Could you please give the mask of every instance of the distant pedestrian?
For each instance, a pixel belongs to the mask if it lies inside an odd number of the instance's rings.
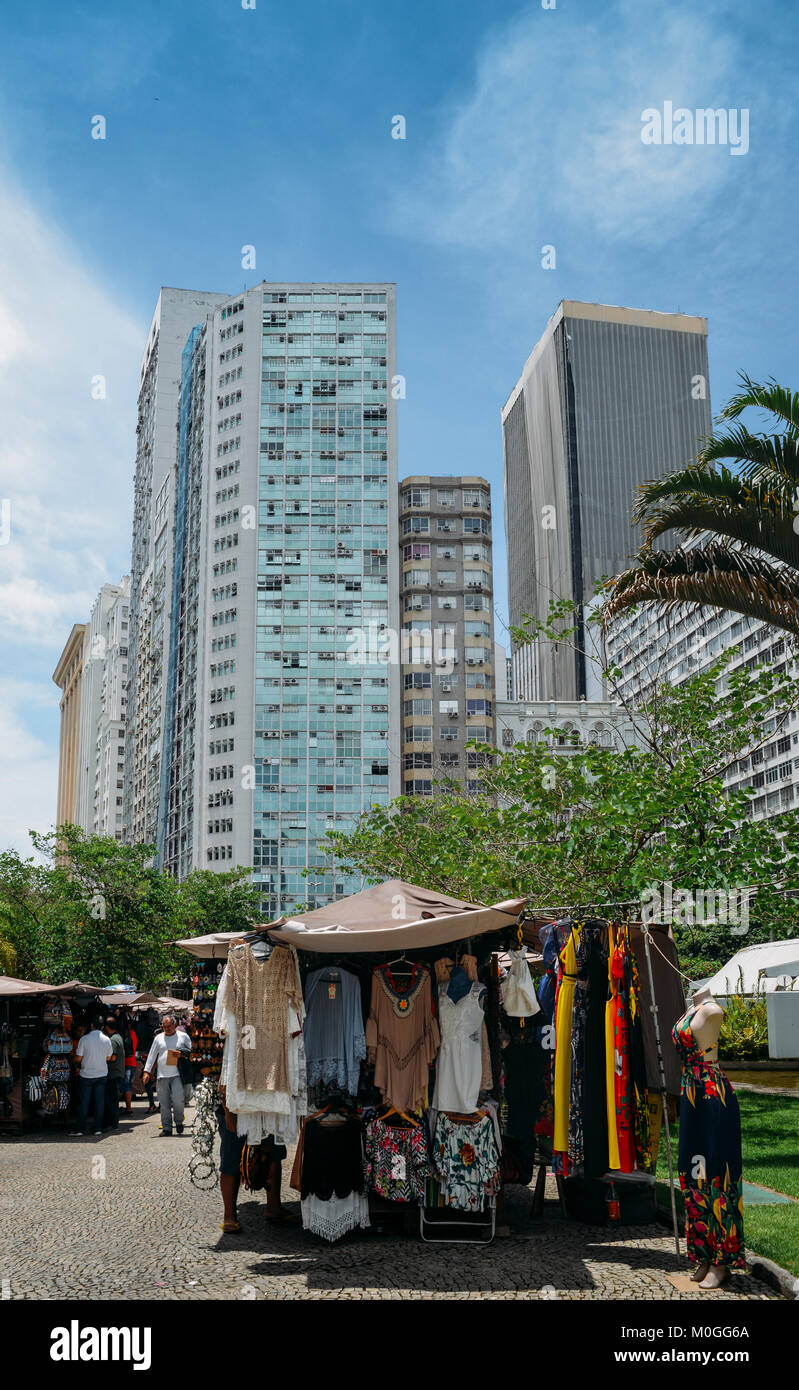
[[[184,1090],[179,1071],[178,1063],[182,1055],[189,1056],[191,1044],[186,1032],[177,1029],[174,1017],[166,1013],[163,1018],[163,1031],[155,1036],[146,1061],[142,1080],[146,1087],[152,1068],[157,1064],[158,1070],[157,1088],[162,1124],[161,1137],[168,1137],[172,1134],[173,1120],[178,1136],[184,1132]]]
[[[90,1031],[79,1040],[75,1055],[80,1062],[80,1070],[78,1082],[79,1098],[77,1128],[72,1134],[88,1134],[89,1114],[93,1109],[96,1136],[101,1134],[104,1117],[105,1092],[108,1075],[108,1061],[115,1053],[110,1038],[101,1031],[98,1020],[93,1020]]]
[[[113,1050],[113,1054],[108,1063],[107,1083],[105,1093],[105,1126],[112,1131],[119,1129],[119,1110],[121,1089],[124,1081],[125,1065],[124,1046],[117,1019],[110,1015],[105,1021],[104,1032],[111,1042]]]
[[[124,1014],[120,1019],[119,1031],[123,1043],[125,1068],[122,1089],[125,1101],[126,1113],[131,1115],[134,1084],[137,1063],[136,1052],[138,1043],[137,1035],[132,1026],[128,1015]]]

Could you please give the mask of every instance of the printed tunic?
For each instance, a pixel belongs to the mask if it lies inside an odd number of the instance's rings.
[[[442,1112],[437,1121],[433,1146],[434,1165],[446,1206],[464,1211],[481,1211],[485,1209],[487,1198],[496,1192],[499,1181],[500,1158],[493,1121],[488,1114],[475,1121],[459,1122]]]
[[[389,1201],[406,1202],[422,1200],[425,1180],[431,1171],[425,1131],[422,1125],[407,1127],[392,1124],[376,1117],[367,1126],[365,1140],[366,1164],[366,1180],[370,1189]]]

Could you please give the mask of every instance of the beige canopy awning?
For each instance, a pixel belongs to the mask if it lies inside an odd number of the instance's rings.
[[[62,985],[56,986],[42,982],[29,981],[6,976],[0,976],[0,997],[6,997],[18,995],[43,995],[66,996],[96,996],[100,994],[99,988],[84,984],[78,981],[71,981]]]
[[[303,950],[332,953],[345,952],[395,953],[418,948],[436,946],[512,927],[524,905],[524,898],[487,906],[467,902],[393,878],[329,905],[285,921],[271,930],[270,935],[275,939]]]
[[[515,899],[488,906],[470,903],[396,879],[392,879],[302,915],[264,924],[259,930],[268,930],[272,938],[303,950],[322,953],[401,953],[408,950],[440,945],[513,927],[526,899]],[[217,933],[173,943],[200,958],[217,959],[226,957],[229,944],[246,938],[244,933]]]

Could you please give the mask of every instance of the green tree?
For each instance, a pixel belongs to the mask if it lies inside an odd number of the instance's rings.
[[[511,751],[482,750],[490,764],[481,771],[481,792],[468,795],[453,788],[434,798],[400,797],[388,807],[372,807],[351,831],[327,836],[329,853],[374,880],[396,876],[470,900],[487,902],[524,894],[536,908],[637,902],[642,894],[670,883],[674,893],[689,893],[699,915],[706,915],[706,893],[758,886],[749,908],[749,930],[740,933],[737,921],[691,921],[687,906],[678,933],[686,956],[723,961],[745,943],[794,934],[799,923],[799,906],[778,890],[799,884],[799,814],[793,812],[758,822],[748,815],[752,790],[723,791],[724,770],[774,736],[774,707],[788,708],[799,698],[799,683],[781,674],[730,670],[731,652],[711,669],[679,687],[659,686],[639,709],[630,711],[639,742],[616,748],[579,744],[558,753],[540,743],[519,745]]]
[[[259,919],[259,891],[250,879],[250,869],[236,868],[223,872],[196,870],[179,886],[177,898],[177,913],[180,937],[188,937],[205,934],[209,932],[249,931]]]
[[[177,884],[153,867],[153,846],[122,844],[111,838],[88,834],[78,827],[65,824],[47,835],[30,832],[33,846],[45,863],[23,860],[11,850],[0,856],[0,907],[4,920],[3,934],[14,944],[24,975],[58,984],[72,977],[93,984],[133,983],[146,989],[155,987],[174,970],[175,954],[169,943],[175,937]]]
[[[707,440],[695,463],[641,486],[631,516],[644,527],[644,543],[635,565],[610,581],[603,619],[606,628],[619,613],[646,602],[664,611],[705,606],[733,610],[799,635],[799,527],[796,520],[799,491],[799,396],[772,380],[760,385],[741,375],[741,388],[719,416],[729,428]],[[755,433],[734,422],[750,407],[770,415],[774,433]],[[689,548],[654,549],[654,543],[671,529],[699,543]]]

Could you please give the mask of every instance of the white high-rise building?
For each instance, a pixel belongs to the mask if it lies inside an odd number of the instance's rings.
[[[169,597],[172,583],[178,407],[183,352],[189,332],[226,296],[162,287],[147,339],[141,367],[138,411],[131,574],[128,709],[129,714],[123,813],[124,839],[155,843],[157,825],[166,678]]]
[[[696,612],[664,617],[652,606],[642,604],[636,613],[622,614],[614,621],[605,641],[608,667],[620,669],[619,692],[626,699],[634,702],[646,697],[658,683],[667,682],[677,686],[708,669],[720,655],[734,646],[739,649],[728,670],[765,666],[778,673],[796,670],[790,663],[787,635],[759,621],[725,610],[706,607]],[[770,736],[747,757],[734,763],[724,775],[725,788],[752,787],[756,793],[749,805],[749,815],[759,820],[799,806],[799,711],[775,711],[769,720]],[[722,696],[727,688],[726,674],[716,687]]]
[[[146,357],[140,416],[141,431],[161,429],[157,467],[140,443],[132,589],[136,642],[131,661],[132,745],[126,772],[127,835],[155,842],[161,864],[181,879],[196,868],[252,867],[265,916],[273,917],[303,901],[315,906],[360,887],[360,879],[329,866],[320,844],[326,831],[350,824],[360,811],[400,791],[399,667],[369,651],[353,660],[357,635],[378,625],[399,630],[396,405],[390,386],[395,364],[395,288],[389,284],[262,284],[233,297],[162,290],[150,351],[158,354],[156,377]]]

